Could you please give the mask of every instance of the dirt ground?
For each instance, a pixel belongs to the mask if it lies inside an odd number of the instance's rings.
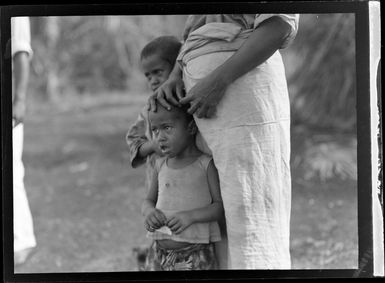
[[[38,246],[34,254],[24,265],[15,268],[15,273],[98,272],[129,271],[136,270],[136,264],[132,252],[133,247],[148,243],[140,214],[141,200],[144,194],[144,168],[130,169],[128,151],[125,142],[125,133],[137,115],[144,102],[144,97],[111,95],[96,99],[86,98],[76,102],[64,102],[59,111],[48,106],[30,109],[25,126],[24,158],[26,169],[25,183],[33,216]],[[315,181],[304,181],[300,172],[293,170],[292,206],[291,223],[291,249],[293,269],[332,269],[357,268],[358,247],[357,240],[357,190],[355,181],[343,181],[336,179],[323,183]]]

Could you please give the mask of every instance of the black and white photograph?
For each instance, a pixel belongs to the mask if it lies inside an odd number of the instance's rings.
[[[162,278],[210,278],[367,277],[384,277],[381,99],[380,1],[328,1],[297,4],[268,2],[212,3],[205,8],[197,4],[41,5],[1,7],[1,80],[3,256],[6,282],[94,281],[107,282]]]

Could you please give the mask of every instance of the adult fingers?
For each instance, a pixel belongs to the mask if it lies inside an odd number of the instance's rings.
[[[151,111],[156,112],[156,97],[155,95],[151,95],[148,100],[147,103],[147,110]]]
[[[167,102],[169,102],[174,105],[177,106],[181,105],[179,103],[179,102],[174,95],[173,88],[167,87],[169,88],[165,88],[164,91]]]
[[[216,106],[209,106],[207,109],[205,117],[207,118],[211,118],[215,116],[216,110]]]
[[[167,101],[168,89],[164,87],[160,87],[155,93],[157,102],[163,106],[164,108],[169,109],[170,109],[170,105]]]
[[[192,115],[197,111],[200,106],[200,103],[195,101],[192,101],[188,110],[187,111],[188,113]]]
[[[203,105],[197,109],[195,113],[198,118],[205,118],[209,107],[207,105]]]
[[[160,104],[165,108],[169,110],[171,109],[171,106],[164,97],[165,96],[160,96],[160,97],[158,96],[157,100],[159,104]]]
[[[177,85],[175,90],[176,92],[177,99],[179,100],[179,106],[180,104],[180,100],[182,100],[185,96],[186,95],[185,91],[185,87],[182,85]]]
[[[185,96],[179,100],[179,103],[182,104],[186,104],[190,103],[193,99],[193,97],[191,96]]]

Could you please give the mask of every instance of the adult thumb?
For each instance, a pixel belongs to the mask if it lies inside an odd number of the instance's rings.
[[[192,101],[192,97],[191,96],[187,96],[179,100],[179,103],[182,104],[187,104]]]

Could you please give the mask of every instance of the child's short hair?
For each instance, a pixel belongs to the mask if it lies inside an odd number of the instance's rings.
[[[190,104],[185,104],[183,105],[178,109],[183,110],[181,111],[185,113],[186,120],[188,123],[192,121],[193,119],[194,121],[193,115],[188,113],[189,112],[187,112],[190,107]]]
[[[168,62],[170,65],[174,66],[177,57],[182,44],[175,36],[161,36],[154,39],[147,44],[142,50],[140,56],[140,60],[147,57],[152,55],[157,54],[164,60]]]
[[[189,123],[194,120],[194,119],[193,115],[188,113],[188,109],[190,108],[190,104],[185,104],[180,107],[172,105],[171,106],[171,111],[174,111],[180,113],[178,114],[183,114],[183,115],[185,118],[187,123]],[[155,103],[157,108],[162,107],[163,109],[167,109],[162,105],[160,104],[158,100],[155,100]],[[148,110],[149,112],[152,110]]]

